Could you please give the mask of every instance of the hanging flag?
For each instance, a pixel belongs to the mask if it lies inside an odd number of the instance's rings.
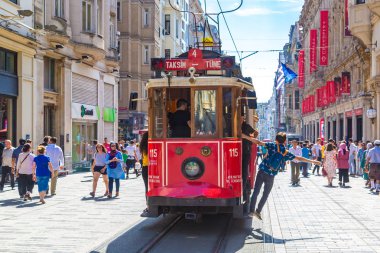
[[[311,95],[310,98],[310,102],[311,106],[310,111],[313,112],[315,111],[315,95]]]
[[[322,105],[321,107],[327,106],[329,102],[327,101],[329,101],[328,98],[328,92],[327,85],[326,85],[321,88],[322,90]]]
[[[323,107],[323,92],[322,88],[317,88],[317,107]]]
[[[320,66],[327,66],[328,64],[328,55],[329,35],[329,11],[325,10],[324,10],[320,12]]]
[[[337,97],[341,97],[342,93],[341,77],[340,79],[340,77],[335,77],[334,80],[335,88],[335,92]]]
[[[350,95],[351,91],[350,90],[351,82],[350,84],[351,79],[350,72],[342,72],[342,94],[346,95]]]
[[[317,67],[317,30],[315,29],[311,29],[313,30],[310,30],[310,67],[310,73],[312,73],[316,71]]]
[[[304,88],[305,86],[305,57],[304,50],[300,50],[299,52],[298,61],[298,87],[300,88]]]
[[[345,3],[344,9],[345,7],[344,11],[345,17],[344,15],[345,19],[345,24],[344,35],[347,36],[352,36],[352,35],[349,29],[349,17],[348,4],[348,0],[344,0],[344,5]]]
[[[329,102],[331,103],[335,103],[336,101],[336,97],[335,82],[333,81],[329,81],[327,82],[328,86],[328,94]]]
[[[276,88],[277,90],[281,88],[285,83],[290,83],[293,79],[297,78],[297,74],[295,73],[290,69],[286,67],[286,65],[281,63],[279,68],[277,71],[277,80],[276,84],[277,84]]]

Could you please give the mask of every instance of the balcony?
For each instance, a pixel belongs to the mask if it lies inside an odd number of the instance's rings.
[[[352,34],[353,35],[360,39],[365,45],[367,45],[371,44],[372,37],[370,11],[367,4],[354,4],[349,6],[349,19],[350,21],[349,28]],[[373,2],[378,2],[380,1],[375,1],[373,0]]]
[[[368,6],[370,10],[371,11],[377,15],[379,18],[380,16],[380,1],[378,0],[368,0]]]

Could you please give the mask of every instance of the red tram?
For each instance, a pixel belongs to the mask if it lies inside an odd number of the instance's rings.
[[[234,76],[234,58],[223,58],[218,54],[211,51],[193,49],[176,59],[152,59],[152,69],[158,73],[162,71],[172,71],[163,78],[155,78],[150,80],[147,85],[149,109],[149,168],[147,201],[149,210],[152,217],[156,217],[163,213],[190,213],[194,214],[211,213],[233,213],[235,217],[241,217],[243,213],[242,184],[242,150],[241,127],[243,116],[247,120],[252,120],[253,110],[249,108],[249,94],[254,94],[254,88],[252,84]],[[191,137],[187,138],[173,138],[168,115],[176,111],[176,102],[180,99],[188,101],[189,105]],[[251,166],[251,183],[252,185],[255,165]],[[252,160],[256,161],[256,151],[252,156]],[[251,96],[251,100],[256,99]]]

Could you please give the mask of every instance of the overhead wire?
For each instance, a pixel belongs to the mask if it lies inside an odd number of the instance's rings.
[[[230,36],[236,51],[239,57],[239,61],[242,58],[240,53],[239,52],[239,51],[236,44],[230,29],[228,23],[226,19],[222,8],[220,4],[219,0],[217,0],[218,5],[220,10],[225,23]]]

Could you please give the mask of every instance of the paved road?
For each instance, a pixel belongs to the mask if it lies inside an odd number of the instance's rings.
[[[87,196],[91,188],[91,173],[69,175],[59,179],[57,196],[47,199],[47,205],[37,205],[37,198],[30,202],[24,202],[15,198],[18,193],[7,188],[0,195],[0,252],[134,252],[167,223],[169,219],[144,219],[139,217],[140,211],[145,208],[144,190],[141,178],[122,181],[120,198],[110,200],[100,197],[92,199]],[[226,245],[226,252],[376,252],[380,252],[380,196],[370,194],[363,186],[363,180],[356,178],[351,180],[351,188],[327,188],[324,178],[315,176],[302,180],[302,187],[289,187],[289,172],[278,175],[268,203],[263,211],[264,222],[248,219],[235,221],[230,231]],[[100,184],[99,196],[104,192],[104,186]],[[181,253],[191,252],[191,248],[185,248]]]

